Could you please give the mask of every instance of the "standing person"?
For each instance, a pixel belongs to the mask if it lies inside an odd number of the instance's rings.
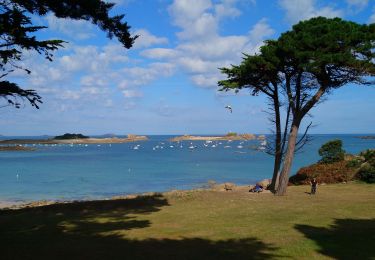
[[[318,183],[316,179],[317,178],[312,178],[314,179],[310,182],[311,186],[311,195],[315,195],[316,191],[316,190]]]

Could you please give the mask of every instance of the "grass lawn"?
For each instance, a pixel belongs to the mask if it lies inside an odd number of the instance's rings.
[[[214,191],[197,191],[177,192],[127,199],[61,204],[15,210],[0,210],[0,238],[1,252],[0,259],[266,259],[283,258],[306,259],[375,259],[375,185],[352,183],[319,186],[317,196],[308,195],[309,186],[299,186],[289,187],[287,196],[279,197],[269,194],[253,194],[248,192],[230,191],[226,192]]]

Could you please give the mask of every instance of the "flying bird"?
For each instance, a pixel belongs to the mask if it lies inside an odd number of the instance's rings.
[[[225,106],[225,108],[227,108],[230,112],[231,114],[232,112],[232,107],[229,105]]]

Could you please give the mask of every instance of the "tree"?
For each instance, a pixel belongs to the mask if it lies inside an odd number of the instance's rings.
[[[56,17],[90,21],[102,30],[106,32],[109,38],[115,37],[122,43],[125,48],[131,48],[134,41],[138,36],[131,36],[129,32],[130,28],[126,22],[123,22],[124,15],[110,16],[109,13],[114,4],[112,3],[106,3],[101,0],[62,0],[58,1],[52,0],[0,0],[0,80],[6,77],[16,69],[22,69],[31,74],[30,69],[21,67],[16,63],[22,59],[23,50],[31,50],[44,55],[47,60],[52,61],[54,51],[63,46],[64,41],[60,40],[46,40],[42,41],[37,39],[34,33],[48,27],[42,26],[34,26],[30,18],[31,15],[37,15],[42,16],[50,12],[54,13]],[[25,99],[29,101],[32,106],[39,108],[38,104],[42,103],[41,98],[34,90],[27,89],[25,90],[16,84],[3,79],[0,83],[0,97],[4,99],[7,105],[12,105],[19,109],[21,100]]]
[[[363,25],[337,18],[331,19],[318,17],[294,25],[292,30],[282,34],[277,41],[277,55],[282,63],[282,72],[285,77],[285,90],[292,113],[292,122],[289,134],[287,149],[279,181],[279,185],[276,194],[284,196],[288,183],[289,175],[294,155],[299,127],[304,118],[323,98],[334,90],[350,83],[361,85],[368,85],[372,84],[371,78],[375,76],[375,67],[373,61],[375,57],[374,51],[375,43],[375,24]]]
[[[219,81],[218,84],[221,88],[220,91],[226,91],[233,90],[237,92],[241,89],[246,88],[251,90],[251,93],[254,97],[260,93],[265,95],[269,101],[269,120],[275,125],[274,140],[267,148],[266,152],[274,157],[274,167],[270,189],[275,190],[277,183],[277,179],[285,151],[285,146],[287,139],[287,134],[290,124],[290,107],[287,102],[283,99],[282,92],[284,84],[284,77],[280,72],[280,61],[277,56],[277,47],[275,41],[266,41],[266,45],[262,46],[258,54],[250,55],[245,54],[243,59],[240,65],[233,65],[229,68],[220,68],[221,72],[225,74],[228,79]],[[307,132],[310,124],[303,135],[297,143],[298,148],[296,150],[300,149],[307,142]],[[285,120],[283,124],[281,118],[282,112],[282,107],[286,104],[285,112]]]
[[[276,129],[273,153],[274,157],[274,170],[270,189],[274,190],[276,186],[277,177],[281,165],[284,146],[283,147],[280,111],[281,102],[279,98],[279,90],[282,79],[278,73],[278,62],[277,58],[274,54],[274,49],[270,41],[268,45],[261,47],[260,54],[250,55],[245,54],[242,62],[239,66],[232,65],[231,68],[220,68],[221,72],[227,75],[227,80],[218,81],[218,85],[222,87],[219,91],[226,91],[233,90],[237,92],[241,89],[246,88],[250,89],[253,96],[257,95],[260,93],[266,95],[270,102],[270,107],[273,112],[271,119],[274,124]],[[287,117],[288,119],[289,112],[288,110]]]
[[[320,162],[325,163],[331,163],[340,161],[344,160],[345,152],[342,148],[342,141],[338,139],[337,140],[333,140],[326,143],[322,145],[318,152],[320,153],[318,154],[322,157],[320,161]]]
[[[227,75],[229,79],[218,83],[226,89],[238,90],[244,87],[252,89],[252,94],[265,93],[274,104],[273,108],[276,133],[274,180],[277,167],[277,154],[283,161],[283,166],[279,178],[279,183],[276,194],[285,195],[290,171],[295,152],[303,139],[297,140],[300,126],[302,121],[316,105],[335,89],[339,88],[349,83],[364,85],[372,84],[371,78],[375,75],[374,57],[375,33],[375,24],[367,25],[361,25],[338,18],[330,19],[319,17],[295,24],[291,31],[285,32],[276,40],[266,41],[264,46],[260,49],[260,53],[252,56],[246,56],[241,65],[226,69],[220,70]],[[286,120],[284,133],[289,132],[285,138],[281,138],[281,129],[279,119],[280,115],[277,111],[282,103],[280,98],[284,94],[290,122]],[[282,144],[287,140],[286,153],[282,154],[284,150]],[[305,137],[310,124],[302,136]]]

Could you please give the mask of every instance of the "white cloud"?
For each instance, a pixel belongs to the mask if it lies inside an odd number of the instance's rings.
[[[154,59],[168,59],[176,57],[178,53],[177,51],[173,49],[161,48],[153,48],[151,49],[147,49],[142,51],[140,54],[141,55],[147,58]]]
[[[346,0],[346,1],[350,8],[354,8],[357,10],[355,11],[360,11],[364,9],[368,4],[368,0]]]
[[[237,1],[235,0],[223,0],[222,3],[216,4],[215,7],[215,12],[219,18],[226,17],[224,16],[232,17],[236,17],[240,15],[241,15],[241,11],[236,7],[235,8],[234,3]]]
[[[338,9],[334,9],[333,7],[329,6],[316,6],[316,0],[281,0],[279,1],[281,8],[285,9],[287,18],[290,23],[294,24],[300,21],[309,19],[313,17],[322,16],[330,18],[337,17],[343,17],[343,11]]]
[[[108,44],[101,48],[99,48],[96,46],[89,45],[85,46],[72,46],[72,53],[67,54],[56,60],[61,64],[61,66],[68,71],[82,71],[82,70],[95,72],[96,71],[101,71],[111,65],[120,63],[124,63],[128,61],[128,58],[126,54],[126,50],[119,44]]]
[[[204,13],[208,9],[212,7],[211,0],[200,0],[196,1],[192,4],[192,0],[175,0],[168,8],[168,10],[173,19],[175,25],[179,26],[184,28],[189,26],[193,21],[199,19]]]
[[[124,96],[124,97],[129,98],[136,98],[143,97],[143,93],[139,91],[135,90],[123,90],[122,92]]]
[[[124,68],[121,70],[121,74],[126,75],[126,78],[121,81],[118,85],[119,88],[124,89],[132,88],[140,86],[144,86],[155,80],[160,77],[166,77],[172,75],[175,67],[172,63],[152,63],[145,67],[136,67]]]
[[[243,52],[250,53],[254,53],[262,45],[262,41],[267,37],[273,36],[274,31],[268,24],[266,19],[262,19],[251,28],[247,34],[239,35],[220,36],[218,29],[219,24],[223,19],[240,15],[241,11],[237,8],[238,0],[223,0],[215,5],[209,0],[196,1],[192,7],[191,1],[183,0],[175,0],[168,9],[174,24],[181,29],[177,34],[179,41],[175,49],[149,49],[142,52],[143,57],[166,60],[180,68],[190,76],[193,83],[200,87],[217,87],[217,81],[223,78],[218,68],[227,66],[240,62]]]
[[[65,35],[72,38],[82,40],[91,38],[95,37],[95,33],[93,32],[94,28],[94,26],[88,21],[80,20],[76,20],[65,18],[58,18],[51,13],[44,18],[47,20],[48,27],[53,31],[56,31]]]
[[[76,100],[80,98],[81,96],[81,95],[78,91],[66,90],[64,91],[62,91],[60,95],[60,98],[64,100],[67,99],[72,100]]]
[[[369,19],[369,23],[375,23],[375,9],[372,15],[371,15]]]
[[[192,81],[197,85],[204,88],[213,87],[217,87],[217,82],[222,79],[223,76],[219,73],[215,73],[217,74],[198,74],[191,77]]]
[[[261,42],[264,38],[272,36],[275,32],[269,25],[267,22],[267,19],[263,18],[253,26],[249,33],[249,36],[252,42],[256,43]]]
[[[139,35],[139,36],[135,41],[133,48],[136,49],[148,47],[153,45],[162,44],[166,44],[168,43],[168,39],[164,37],[158,37],[152,34],[147,30],[143,29],[141,29],[134,32],[134,35]]]

